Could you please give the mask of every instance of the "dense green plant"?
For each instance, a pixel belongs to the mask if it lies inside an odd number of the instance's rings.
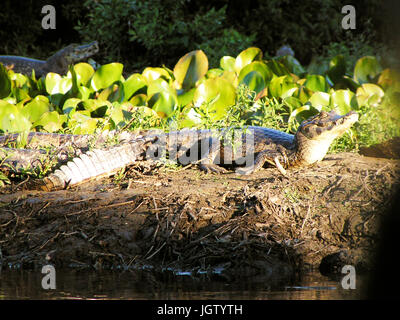
[[[148,63],[171,65],[174,61],[176,56],[180,56],[186,52],[201,48],[207,53],[211,65],[217,65],[219,57],[230,53],[238,53],[252,44],[255,35],[245,36],[226,24],[226,6],[219,9],[213,8],[196,12],[191,12],[186,8],[190,1],[186,0],[155,0],[150,2],[141,0],[101,0],[97,1],[85,1],[84,6],[88,8],[89,13],[87,21],[78,23],[76,27],[84,40],[89,41],[94,38],[99,41],[106,61],[125,59],[129,57],[130,63],[134,68],[140,68]],[[116,45],[115,39],[125,45]]]
[[[140,73],[134,73],[127,77],[123,76],[123,64],[111,63],[100,66],[97,70],[87,63],[79,63],[71,67],[66,77],[52,72],[37,80],[6,69],[0,64],[0,130],[4,132],[26,132],[31,130],[52,132],[89,133],[105,130],[123,130],[141,128],[162,128],[167,130],[185,127],[213,128],[258,125],[275,128],[293,133],[301,121],[323,110],[335,110],[342,115],[353,109],[360,113],[360,121],[349,134],[334,145],[336,149],[355,149],[361,144],[368,145],[399,134],[400,76],[395,70],[382,68],[375,56],[366,56],[359,59],[354,66],[352,78],[346,72],[345,61],[341,55],[335,57],[330,61],[328,70],[320,74],[309,74],[295,58],[287,56],[266,60],[260,48],[250,47],[237,55],[221,57],[219,68],[209,68],[208,56],[201,50],[192,51],[181,57],[172,69],[165,67],[147,67]]]

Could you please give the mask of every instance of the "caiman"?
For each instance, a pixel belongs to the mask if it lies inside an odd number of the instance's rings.
[[[50,72],[61,74],[65,74],[68,70],[69,65],[79,62],[97,53],[99,50],[97,40],[88,44],[83,45],[71,44],[55,53],[46,60],[40,60],[18,56],[14,56],[0,55],[0,62],[7,68],[9,68],[18,73],[22,73],[29,76],[32,74],[32,70],[34,70],[37,77],[40,77]]]
[[[116,146],[105,149],[96,149],[87,152],[67,163],[43,179],[35,182],[35,186],[43,190],[49,190],[62,189],[68,186],[77,184],[99,176],[108,176],[138,160],[149,159],[158,159],[167,153],[170,159],[177,160],[183,164],[192,163],[197,163],[202,171],[219,173],[226,172],[225,165],[236,167],[237,174],[249,174],[261,168],[266,162],[275,167],[284,175],[287,168],[309,166],[323,159],[334,139],[338,138],[358,120],[358,114],[352,111],[344,115],[338,115],[335,111],[327,112],[323,111],[307,120],[303,121],[294,135],[268,128],[252,126],[239,130],[192,130],[188,129],[166,133],[152,131],[130,134]],[[1,137],[0,144],[17,139],[18,134]],[[38,140],[46,140],[46,136],[60,141],[60,137],[54,134],[45,134],[41,133]],[[81,140],[83,136],[64,135],[62,140]],[[29,133],[28,142],[32,140],[39,133]]]

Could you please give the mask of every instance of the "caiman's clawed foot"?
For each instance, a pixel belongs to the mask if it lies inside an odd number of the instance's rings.
[[[199,168],[207,173],[218,173],[216,174],[226,173],[227,171],[226,169],[215,164],[208,164],[200,163],[199,166]]]
[[[249,175],[255,171],[254,168],[255,170],[254,166],[249,166],[251,167],[246,167],[238,168],[235,170],[236,174],[243,175]]]

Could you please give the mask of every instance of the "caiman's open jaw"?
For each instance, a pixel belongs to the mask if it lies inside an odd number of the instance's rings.
[[[81,60],[85,59],[97,53],[99,50],[98,42],[96,41],[91,42],[91,43],[83,45],[72,44],[72,51],[68,54],[69,58],[72,62],[77,62]]]
[[[328,113],[324,111],[312,118],[302,122],[298,130],[300,132],[309,139],[316,140],[334,139],[341,135],[351,127],[354,123],[358,121],[358,115],[355,111],[351,111],[345,115],[339,115],[333,110]]]

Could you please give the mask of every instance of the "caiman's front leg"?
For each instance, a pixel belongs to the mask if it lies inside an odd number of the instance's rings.
[[[222,160],[220,154],[220,141],[219,139],[210,137],[208,141],[210,145],[206,146],[207,153],[201,158],[199,163],[198,165],[201,170],[206,172],[207,173],[211,173],[211,172],[220,174],[221,173],[226,173],[227,171],[226,169],[214,163],[217,159],[219,162]]]
[[[286,175],[286,171],[284,167],[288,166],[287,165],[287,159],[286,152],[283,147],[278,145],[277,148],[272,149],[264,150],[258,153],[257,157],[256,157],[253,165],[247,167],[241,168],[236,169],[236,173],[243,175],[248,175],[259,170],[267,162],[276,167],[280,171],[282,175]],[[283,166],[282,163],[280,163],[283,162]]]

